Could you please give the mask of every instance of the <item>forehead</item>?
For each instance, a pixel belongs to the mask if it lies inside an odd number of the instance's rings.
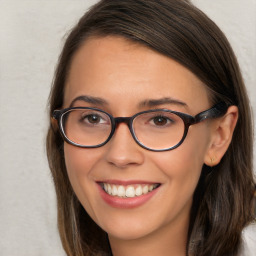
[[[92,38],[86,41],[75,54],[71,64],[71,66],[65,89],[64,104],[66,108],[71,102],[75,98],[82,95],[87,95],[95,97],[102,98],[111,104],[125,107],[133,105],[134,107],[140,101],[151,99],[156,99],[170,97],[185,102],[189,105],[199,97],[202,104],[208,104],[207,90],[200,80],[191,72],[183,66],[171,59],[146,47],[119,37],[109,36],[110,37]]]

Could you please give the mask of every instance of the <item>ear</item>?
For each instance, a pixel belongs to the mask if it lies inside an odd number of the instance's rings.
[[[238,118],[238,108],[235,106],[230,106],[224,116],[213,121],[211,125],[211,136],[210,143],[208,149],[208,150],[205,156],[204,163],[209,166],[214,166],[218,164],[227,150],[231,142],[233,134]]]

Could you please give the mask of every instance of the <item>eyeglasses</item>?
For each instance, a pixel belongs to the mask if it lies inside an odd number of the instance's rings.
[[[117,117],[115,118],[105,111],[96,108],[84,107],[77,107],[67,108],[60,110],[54,110],[52,117],[58,121],[59,129],[64,140],[72,145],[84,148],[95,148],[103,146],[112,138],[117,126],[121,123],[126,123],[136,143],[147,150],[156,151],[165,151],[174,149],[181,145],[187,135],[189,127],[206,119],[213,119],[223,116],[226,112],[228,107],[224,102],[220,102],[211,108],[200,113],[193,117],[193,116],[187,114],[165,109],[157,109],[140,112],[130,117]]]

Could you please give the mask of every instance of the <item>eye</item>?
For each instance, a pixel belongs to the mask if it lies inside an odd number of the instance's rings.
[[[88,124],[95,125],[102,124],[106,124],[107,122],[107,118],[101,115],[96,113],[92,113],[90,114],[84,113],[84,115],[82,115],[80,121]]]
[[[100,123],[101,119],[101,117],[100,116],[95,114],[90,114],[92,115],[88,115],[83,118],[86,120],[88,120],[89,123],[96,124]]]
[[[176,125],[180,122],[180,118],[178,116],[171,112],[167,111],[151,111],[153,112],[144,113],[140,115],[137,117],[135,122],[137,126],[139,125],[144,126],[148,126],[146,127],[152,129],[157,128],[170,128]]]
[[[151,123],[157,126],[164,126],[174,123],[174,121],[168,117],[160,115],[153,117],[150,122]]]
[[[167,124],[169,122],[170,122],[169,118],[162,116],[158,116],[154,117],[152,121],[153,121],[154,124],[158,126],[163,126]]]

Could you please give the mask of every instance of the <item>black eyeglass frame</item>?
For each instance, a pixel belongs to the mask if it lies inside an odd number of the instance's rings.
[[[122,123],[126,123],[131,133],[133,138],[138,145],[145,149],[156,152],[160,152],[172,150],[178,147],[182,144],[186,137],[190,126],[201,122],[207,119],[214,119],[223,116],[226,112],[229,106],[225,102],[221,102],[208,109],[201,112],[194,116],[184,113],[170,110],[166,109],[154,109],[141,112],[137,113],[130,117],[114,117],[110,114],[102,110],[97,108],[85,107],[75,107],[67,108],[59,110],[54,110],[52,116],[53,119],[57,120],[58,124],[59,130],[64,140],[68,143],[75,146],[83,148],[97,148],[102,146],[106,144],[112,137],[115,131],[118,124]],[[154,112],[157,111],[172,113],[178,116],[183,120],[184,124],[184,132],[182,137],[180,141],[175,145],[169,148],[161,149],[152,149],[142,144],[138,139],[135,134],[133,127],[133,120],[138,116],[147,113]],[[110,118],[111,122],[111,130],[110,134],[106,140],[102,143],[97,145],[90,146],[86,146],[76,143],[72,141],[66,136],[63,126],[63,122],[62,122],[64,114],[71,111],[76,109],[88,109],[95,110],[101,112],[105,114]]]

